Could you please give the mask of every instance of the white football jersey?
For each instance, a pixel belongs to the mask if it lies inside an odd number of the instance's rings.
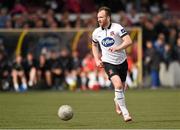
[[[106,29],[99,27],[94,30],[92,34],[92,38],[93,42],[99,44],[101,48],[102,54],[101,60],[104,62],[105,62],[117,65],[122,63],[127,59],[125,49],[119,51],[111,52],[108,50],[110,47],[117,46],[122,43],[122,37],[128,34],[124,28],[119,24],[115,23],[111,23],[109,27]]]

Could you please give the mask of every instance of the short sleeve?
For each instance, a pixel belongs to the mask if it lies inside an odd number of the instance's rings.
[[[121,38],[128,34],[126,30],[120,25],[119,24],[118,30],[118,34]]]
[[[98,43],[98,41],[96,37],[98,36],[96,36],[96,32],[95,30],[92,34],[92,42],[97,43]]]

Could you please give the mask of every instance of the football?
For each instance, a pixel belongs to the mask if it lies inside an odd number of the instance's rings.
[[[71,118],[72,120],[73,114],[73,110],[71,106],[69,105],[63,105],[59,107],[58,112],[58,116],[61,120],[66,121],[70,120]]]

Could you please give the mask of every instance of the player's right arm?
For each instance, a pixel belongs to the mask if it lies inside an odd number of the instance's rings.
[[[98,44],[94,42],[92,42],[92,51],[96,64],[96,66],[102,68],[103,66],[103,64],[101,58],[100,59],[101,55],[99,53]]]

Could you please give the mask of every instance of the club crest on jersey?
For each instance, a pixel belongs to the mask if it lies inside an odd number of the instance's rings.
[[[116,35],[115,34],[114,31],[111,31],[110,34],[112,36]]]
[[[112,69],[109,70],[109,75],[112,75],[114,73]]]
[[[112,46],[115,42],[115,40],[114,39],[110,37],[107,37],[103,39],[101,43],[102,43],[103,46],[108,47]]]

